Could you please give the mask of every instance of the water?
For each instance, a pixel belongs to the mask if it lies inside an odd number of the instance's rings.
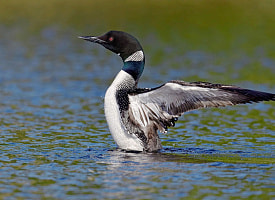
[[[75,33],[59,34],[54,28],[48,27],[40,35],[23,40],[19,39],[10,40],[17,30],[3,29],[11,33],[0,37],[0,94],[1,98],[0,107],[0,141],[1,145],[0,164],[0,199],[175,199],[271,199],[275,197],[275,170],[274,165],[275,139],[275,110],[274,103],[264,103],[225,108],[194,111],[185,114],[168,133],[160,135],[164,149],[159,153],[127,153],[117,150],[108,130],[103,111],[103,95],[121,66],[120,58],[97,45],[93,45],[76,38]],[[182,52],[178,47],[159,41],[150,42],[149,36],[142,40],[150,43],[144,46],[164,47],[160,54],[153,49],[145,48],[147,55],[147,65],[140,83],[140,87],[153,87],[171,79],[204,80],[223,83],[224,82],[275,93],[275,86],[263,77],[274,76],[274,60],[263,51],[257,50],[251,55],[243,54],[235,57],[233,52],[216,54],[199,50]],[[248,65],[255,69],[264,69],[259,77],[246,77],[251,71]],[[261,63],[258,67],[252,63]]]

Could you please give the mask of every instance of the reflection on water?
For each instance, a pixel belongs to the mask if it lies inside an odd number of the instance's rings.
[[[101,170],[96,170],[90,169],[89,180],[95,183],[100,183],[100,187],[105,192],[105,197],[122,196],[131,198],[142,195],[145,198],[158,198],[159,196],[172,198],[187,197],[197,199],[206,196],[211,196],[213,199],[218,197],[225,198],[229,196],[236,197],[241,195],[244,198],[259,194],[264,195],[258,188],[264,186],[266,191],[271,191],[272,187],[271,180],[269,174],[272,169],[272,164],[235,164],[220,162],[210,162],[206,160],[200,160],[199,158],[183,157],[181,155],[165,154],[161,153],[157,154],[143,154],[123,153],[119,151],[109,151],[108,153],[96,158],[96,163],[100,165]],[[101,196],[100,189],[95,195]],[[241,186],[238,184],[241,182]]]
[[[137,199],[167,198],[214,199],[245,198],[268,199],[274,190],[274,154],[275,112],[274,103],[265,103],[217,109],[202,110],[186,113],[167,134],[160,134],[164,148],[160,153],[151,154],[139,153],[127,153],[117,150],[107,128],[103,112],[103,97],[106,89],[119,69],[121,62],[119,58],[106,52],[103,48],[93,46],[72,38],[73,32],[61,36],[52,28],[44,30],[41,36],[24,41],[8,40],[8,35],[1,36],[0,55],[0,110],[1,114],[0,139],[1,146],[0,167],[0,198],[9,199],[15,198],[34,199],[42,198],[69,199],[117,199],[122,198]],[[155,86],[172,79],[199,80],[232,83],[255,89],[274,92],[274,86],[262,77],[270,75],[270,63],[274,62],[266,54],[261,54],[257,57],[244,55],[237,58],[233,56],[219,56],[200,51],[191,51],[184,54],[177,52],[177,47],[164,49],[166,57],[158,59],[153,49],[145,49],[147,56],[147,66],[141,81],[141,87]],[[246,79],[251,70],[247,66],[251,61],[265,64],[260,68],[269,70],[262,70],[259,80]],[[159,40],[160,45],[166,45]]]

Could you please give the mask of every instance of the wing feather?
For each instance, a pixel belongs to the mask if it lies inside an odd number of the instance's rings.
[[[217,107],[240,104],[264,101],[275,100],[275,94],[245,89],[234,86],[217,84],[213,84],[205,82],[195,82],[191,83],[182,81],[171,81],[157,88],[151,89],[139,89],[129,93],[129,103],[130,101],[129,109],[132,113],[137,123],[145,127],[149,125],[152,120],[161,132],[166,132],[168,126],[173,126],[177,118],[185,112],[197,109],[211,107]]]

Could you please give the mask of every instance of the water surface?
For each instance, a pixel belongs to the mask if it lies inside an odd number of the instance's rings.
[[[77,39],[83,30],[75,28],[63,30],[58,26],[45,26],[35,33],[18,24],[9,26],[1,26],[0,50],[0,151],[0,199],[184,199],[274,199],[275,177],[274,158],[275,146],[275,109],[274,102],[244,105],[217,109],[208,109],[190,112],[181,117],[174,128],[170,128],[168,134],[160,134],[164,148],[160,153],[126,153],[118,150],[108,130],[103,111],[103,99],[105,92],[122,64],[118,56],[108,52],[102,47]],[[146,67],[140,82],[140,87],[154,87],[173,79],[192,81],[200,80],[219,83],[225,83],[274,93],[275,89],[274,74],[274,54],[267,38],[258,40],[256,45],[244,42],[238,47],[236,41],[244,41],[242,34],[232,33],[235,39],[230,48],[215,50],[219,47],[228,45],[228,41],[220,35],[213,47],[207,50],[208,41],[199,48],[198,43],[192,43],[193,39],[203,40],[206,36],[202,33],[198,34],[193,26],[180,40],[174,39],[180,36],[170,32],[166,39],[158,33],[159,29],[143,31],[133,30],[143,45],[146,55]],[[250,39],[255,37],[251,31]],[[94,29],[97,35],[100,30]]]

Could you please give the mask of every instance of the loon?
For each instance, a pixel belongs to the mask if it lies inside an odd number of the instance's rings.
[[[137,85],[144,69],[145,61],[145,57],[143,49],[138,40],[130,34],[120,31],[110,31],[100,36],[79,36],[79,38],[88,41],[99,44],[111,51],[117,54],[122,58],[123,66],[106,92],[104,100],[104,109],[107,122],[112,136],[118,147],[124,151],[141,152],[156,152],[162,149],[162,147],[158,132],[166,133],[169,127],[173,127],[178,118],[187,111],[210,107],[218,107],[264,101],[275,101],[275,94],[246,89],[230,85],[216,84],[205,82],[187,82],[179,80],[173,80],[155,88],[138,88]]]

